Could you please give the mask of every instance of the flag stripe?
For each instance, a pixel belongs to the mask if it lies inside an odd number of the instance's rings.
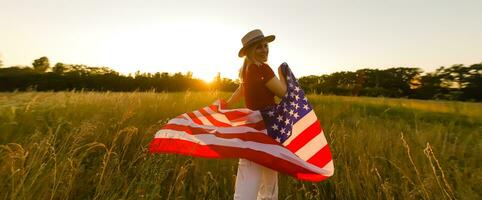
[[[319,121],[316,121],[313,123],[301,133],[294,139],[293,139],[289,145],[286,145],[286,148],[290,149],[292,152],[296,152],[297,151],[307,143],[315,137],[321,132]]]
[[[187,114],[192,121],[197,124],[201,125],[203,124],[192,112],[188,112]]]
[[[331,160],[332,162],[332,158],[330,150],[328,145],[325,145],[324,147],[320,149],[317,153],[308,160],[306,161],[317,166],[327,169],[333,168],[333,166],[328,165]],[[332,172],[330,173],[324,175],[332,176],[333,170],[327,170]],[[333,165],[333,163],[330,164]]]
[[[203,125],[211,125],[209,126],[215,125],[209,121],[206,116],[203,115],[200,111],[201,110],[196,110],[198,111],[193,111],[193,113],[197,118],[198,119],[202,122]]]
[[[214,125],[214,126],[225,127],[230,127],[230,125],[217,120],[218,119],[216,119],[209,113],[205,110],[203,109],[199,109],[199,112],[206,118],[210,121],[210,123]]]
[[[246,126],[254,128],[258,130],[264,130],[265,128],[264,123],[262,117],[260,117],[258,113],[253,111],[254,113],[247,115],[243,118],[237,119],[239,121],[228,121],[230,120],[226,118],[226,116],[219,113],[210,113],[214,111],[210,107],[206,107],[206,110],[209,115],[210,116],[214,118],[216,115],[216,119],[212,119],[210,120],[215,126],[217,122],[222,123],[226,124],[226,126],[221,126],[219,127],[240,126]],[[223,122],[224,121],[225,121],[228,120],[227,123]],[[206,115],[208,114],[203,114]]]
[[[315,114],[313,110],[312,110],[308,113],[296,123],[293,126],[292,131],[292,135],[284,142],[283,143],[284,146],[288,146],[291,142],[293,140],[298,137],[299,134],[301,133],[305,130],[307,125],[310,125],[314,123],[317,119]]]
[[[225,115],[228,120],[232,122],[243,122],[237,125],[245,124],[244,123],[247,119],[249,123],[253,123],[264,120],[263,119],[259,112],[259,111],[250,110],[250,109],[241,108],[232,110],[228,110],[222,109],[218,106],[210,105],[209,108],[210,108],[214,111],[222,114]],[[216,102],[215,105],[217,105]]]
[[[244,141],[237,139],[228,139],[216,137],[215,135],[209,134],[202,134],[194,136],[188,134],[181,131],[165,130],[160,134],[156,134],[155,139],[173,139],[184,140],[192,142],[201,145],[217,145],[221,146],[234,147],[242,149],[250,149],[258,151],[265,152],[277,158],[282,158],[290,162],[299,164],[308,170],[313,172],[322,174],[326,173],[325,169],[321,168],[310,163],[302,160],[297,156],[290,151],[283,147],[279,145],[265,144],[257,142],[249,141]],[[180,146],[178,146],[179,151],[186,149],[190,149]],[[243,155],[237,155],[241,157]]]
[[[215,129],[221,132],[226,133],[231,133],[256,132],[261,132],[266,134],[266,127],[265,129],[264,124],[262,121],[255,124],[248,124],[244,126],[232,127],[222,127],[208,126],[202,125],[195,123],[191,120],[178,118],[174,118],[169,121],[168,124],[188,125],[192,127],[206,128]]]
[[[187,114],[188,113],[185,113],[181,115],[184,119],[189,120],[193,121],[191,119]],[[167,123],[170,123],[171,119],[170,121]]]
[[[231,122],[227,119],[225,115],[219,113],[214,111],[211,107],[212,106],[207,106],[206,108],[205,106],[205,111],[215,119],[220,122],[223,123],[231,125]]]
[[[262,143],[269,144],[279,145],[279,143],[274,140],[270,137],[258,131],[254,132],[232,133],[227,133],[219,132],[215,130],[209,130],[201,128],[187,126],[183,125],[172,124],[168,124],[163,127],[163,130],[158,131],[158,133],[156,133],[156,138],[158,134],[160,135],[165,134],[165,130],[183,131],[184,132],[191,135],[195,135],[204,134],[208,133],[216,135],[217,137],[229,139],[230,138],[238,138],[245,141],[254,141]]]
[[[226,115],[227,118],[231,121],[238,119],[242,119],[249,114],[249,113],[238,111],[224,111],[226,112],[222,112],[222,113]],[[222,111],[218,111],[220,112]]]
[[[155,138],[150,146],[151,152],[173,153],[208,158],[237,158],[242,157],[251,160],[257,160],[258,163],[278,171],[283,171],[299,179],[311,181],[320,181],[326,179],[328,176],[321,174],[315,174],[304,167],[272,155],[265,151],[260,151],[251,149],[235,148],[227,146],[217,145],[203,145],[190,141],[178,139],[167,139]],[[323,171],[329,173],[324,168]],[[271,164],[273,163],[278,163],[275,165]]]
[[[313,157],[320,149],[325,147],[326,145],[327,147],[327,142],[322,131],[313,138],[295,153],[297,155],[303,160],[307,160]]]
[[[241,126],[242,125],[236,126],[233,127],[249,127],[257,130],[266,132],[266,128],[264,123],[265,122],[261,121],[257,123],[255,123],[245,124]]]

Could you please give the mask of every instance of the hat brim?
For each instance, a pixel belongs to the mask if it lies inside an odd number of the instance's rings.
[[[240,49],[238,53],[238,57],[242,57],[246,56],[246,49],[254,44],[255,44],[261,41],[265,41],[265,42],[269,43],[275,40],[275,36],[273,35],[268,35],[270,36],[266,36],[262,38],[252,41],[250,41],[250,43],[245,46],[244,46]]]

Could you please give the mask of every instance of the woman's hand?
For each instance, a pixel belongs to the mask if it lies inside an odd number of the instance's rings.
[[[279,66],[278,69],[278,74],[280,78],[280,79],[285,77],[281,66]]]

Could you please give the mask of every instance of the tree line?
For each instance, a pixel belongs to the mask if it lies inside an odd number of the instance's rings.
[[[404,98],[456,100],[467,101],[482,101],[482,63],[467,66],[459,64],[448,67],[440,67],[433,72],[425,73],[419,68],[401,67],[382,69],[361,69],[353,72],[349,71],[337,72],[325,75],[313,75],[301,77],[298,81],[305,92],[309,93],[338,95]],[[170,92],[191,90],[196,91],[214,90],[233,91],[238,87],[238,81],[224,78],[218,73],[213,82],[207,83],[199,79],[192,77],[192,72],[180,73],[168,73],[164,72],[150,73],[137,72],[133,75],[123,75],[107,67],[92,67],[84,65],[56,63],[52,68],[47,57],[42,57],[33,61],[32,66],[14,66],[6,68],[0,68],[0,91],[24,91],[28,90],[47,91],[81,90],[102,91],[163,91]]]
[[[300,78],[299,81],[301,86],[305,91],[320,94],[325,94],[379,97],[377,96],[400,98],[431,99],[456,100],[467,101],[482,101],[482,63],[466,66],[458,64],[449,67],[440,67],[433,72],[425,73],[419,68],[414,68],[402,67],[383,69],[361,69],[354,72],[347,71],[318,76],[313,75]]]
[[[84,65],[57,63],[51,68],[47,57],[42,57],[32,62],[32,67],[28,66],[16,66],[5,68],[0,68],[0,91],[24,91],[28,90],[43,91],[88,90],[86,91],[158,91],[173,92],[190,90],[197,91],[211,90],[234,91],[237,87],[237,83],[228,78],[221,78],[219,73],[211,83],[207,83],[192,76],[192,72],[180,73],[182,72],[172,73],[163,72],[151,73],[142,73],[138,71],[135,74],[123,75],[107,67],[92,67]]]

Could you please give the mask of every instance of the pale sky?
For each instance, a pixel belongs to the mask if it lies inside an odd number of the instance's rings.
[[[222,0],[218,1],[206,0],[191,1],[179,0],[166,1],[162,0],[29,0],[0,0],[0,56],[5,66],[30,65],[34,59],[44,56],[49,58],[52,66],[57,62],[95,66],[106,66],[123,73],[136,72],[185,72],[192,71],[195,77],[209,80],[219,71],[223,77],[235,78],[243,60],[237,57],[243,35],[252,29],[259,28],[267,35],[276,34],[276,40],[270,44],[269,64],[275,72],[281,62],[288,62],[296,76],[317,75],[339,71],[352,71],[363,68],[418,67],[426,71],[432,71],[441,66],[449,66],[453,64],[472,64],[482,62],[482,0],[452,0],[412,0],[306,1],[287,0],[259,1],[254,0],[234,1]]]

